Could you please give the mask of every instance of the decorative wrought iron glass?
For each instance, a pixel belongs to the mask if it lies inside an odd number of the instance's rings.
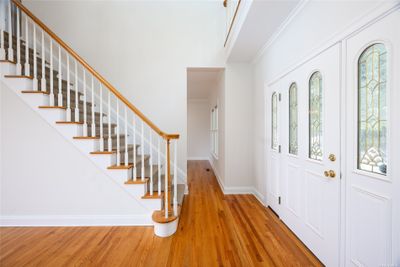
[[[278,148],[277,133],[277,94],[275,91],[272,95],[271,106],[271,127],[271,147],[272,149],[276,149]]]
[[[321,161],[323,156],[323,100],[322,81],[322,77],[321,73],[317,71],[313,73],[309,81],[309,158]]]
[[[387,165],[387,149],[386,151],[387,140],[387,52],[384,44],[378,43],[370,46],[360,55],[358,62],[358,169],[375,173],[386,175]]]
[[[298,113],[297,92],[297,87],[296,83],[292,83],[289,89],[289,153],[295,155],[299,154],[298,153]]]

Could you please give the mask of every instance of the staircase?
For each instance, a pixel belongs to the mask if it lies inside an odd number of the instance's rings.
[[[120,93],[25,7],[19,2],[12,0],[8,6],[8,25],[1,29],[0,46],[0,79],[20,97],[27,104],[73,145],[83,153],[105,174],[119,184],[136,200],[148,209],[153,221],[155,234],[162,237],[171,235],[176,231],[184,196],[185,184],[179,182],[177,167],[177,142],[180,135],[164,133],[147,118]]]

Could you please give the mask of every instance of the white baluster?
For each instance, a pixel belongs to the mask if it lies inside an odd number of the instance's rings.
[[[38,90],[38,86],[37,71],[37,58],[36,41],[36,26],[33,22],[32,24],[33,28],[33,67],[34,71],[33,72],[33,90],[36,91]]]
[[[144,181],[145,177],[145,173],[144,156],[144,123],[142,119],[141,121],[141,180]]]
[[[24,71],[24,75],[26,76],[30,76],[30,72],[29,55],[29,24],[28,22],[29,20],[27,15],[25,15],[25,58]]]
[[[165,164],[164,169],[165,174],[164,179],[165,184],[164,187],[164,195],[165,199],[164,204],[165,214],[165,218],[168,218],[168,181],[168,155],[168,140],[166,140],[165,153]]]
[[[116,102],[116,110],[117,116],[116,114],[117,122],[116,130],[117,138],[117,165],[119,166],[121,162],[120,157],[120,137],[119,120],[119,102],[117,97]]]
[[[61,107],[63,106],[63,102],[62,87],[62,67],[61,50],[61,46],[59,46],[58,53],[58,106]],[[35,66],[33,67],[36,67],[36,63]]]
[[[87,99],[86,84],[86,72],[84,66],[83,69],[83,90],[84,94],[83,109],[84,124],[83,125],[83,136],[88,136],[87,121],[87,107],[86,103]]]
[[[108,92],[108,151],[111,152],[112,150],[112,146],[111,129],[111,94],[109,90]]]
[[[53,53],[52,42],[53,44],[51,37],[50,39],[50,59],[50,98],[49,100],[50,106],[55,106],[54,88],[53,67]],[[29,68],[29,63],[28,66]],[[25,67],[26,69],[26,64]]]
[[[13,61],[14,61],[14,56],[12,46],[13,43],[12,38],[12,25],[11,8],[11,1],[9,1],[8,10],[8,60]]]
[[[0,46],[0,60],[4,60],[6,59],[6,55],[4,41],[4,30],[1,23],[0,24],[0,43],[1,41]]]
[[[174,184],[174,199],[173,203],[174,213],[175,216],[178,216],[178,209],[177,192],[177,146],[178,140],[175,140],[174,143],[174,173],[173,171],[174,178],[173,176]]]
[[[21,51],[20,44],[21,41],[20,36],[20,22],[19,17],[20,19],[20,13],[19,8],[16,8],[17,24],[17,60],[16,69],[17,75],[22,75],[21,55]]]
[[[42,49],[41,54],[42,58],[42,62],[41,85],[41,91],[46,91],[46,86],[45,69],[45,49],[44,36],[44,32],[42,29],[41,36],[41,41]]]
[[[135,115],[133,115],[133,165],[134,163],[133,172],[133,178],[136,182],[137,178],[137,172],[136,155],[137,151],[136,150],[136,124]]]
[[[125,118],[125,157],[124,155],[125,162],[125,166],[128,166],[129,162],[128,144],[128,126],[127,121],[128,123],[127,113],[127,109],[126,104],[124,108]]]
[[[152,130],[149,126],[149,157],[150,155],[149,161],[150,179],[150,195],[153,195],[153,172],[152,155]]]
[[[99,86],[100,84],[100,142],[100,151],[104,151],[104,146],[103,129],[103,94],[102,85],[100,82]]]
[[[75,122],[79,122],[80,111],[79,110],[79,94],[78,73],[77,60],[75,60],[75,109],[74,113],[75,115],[75,119],[74,117]]]
[[[92,110],[92,117],[91,132],[91,136],[94,137],[96,136],[96,132],[95,115],[95,105],[94,100],[95,102],[94,91],[94,78],[92,75],[91,84],[92,88],[91,92]]]
[[[69,60],[69,56],[70,55],[66,54],[67,60],[67,94],[67,103],[66,116],[66,120],[68,121],[72,121],[71,115],[70,98],[70,69]]]
[[[160,153],[161,155],[160,144],[160,138],[161,137],[157,136],[157,146],[158,162],[157,160],[158,164],[158,195],[161,195],[161,176],[162,178],[161,171],[161,160]]]

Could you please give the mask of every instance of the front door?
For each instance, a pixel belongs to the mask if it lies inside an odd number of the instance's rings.
[[[400,157],[400,32],[400,10],[396,11],[347,40],[346,115],[346,172],[346,266],[398,266],[400,262]]]

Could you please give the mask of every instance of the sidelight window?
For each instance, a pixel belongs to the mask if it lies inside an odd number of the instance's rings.
[[[296,83],[292,83],[289,89],[289,153],[292,154],[297,155],[298,151],[298,113],[297,92],[297,87]]]

